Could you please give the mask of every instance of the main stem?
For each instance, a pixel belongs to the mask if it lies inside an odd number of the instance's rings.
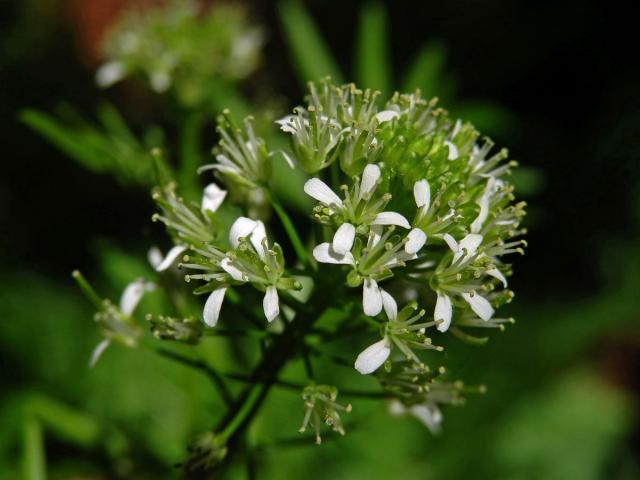
[[[250,384],[245,388],[231,405],[227,413],[215,428],[226,441],[229,452],[224,461],[223,467],[231,461],[236,448],[234,448],[260,408],[272,386],[277,384],[279,373],[286,363],[297,355],[297,351],[303,346],[298,344],[300,340],[320,316],[321,312],[316,315],[306,316],[298,315],[294,321],[288,324],[284,332],[275,338],[273,342],[265,352],[262,360],[255,368],[249,377]],[[317,298],[321,298],[324,289],[322,284],[318,284],[308,304],[313,304]]]

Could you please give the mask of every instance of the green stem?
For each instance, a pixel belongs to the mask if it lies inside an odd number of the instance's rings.
[[[304,265],[308,265],[309,261],[307,251],[290,218],[274,194],[270,191],[271,202],[285,229],[295,251],[299,261]]]
[[[265,392],[268,387],[266,384],[258,384],[251,387],[243,402],[237,412],[223,430],[220,435],[226,440],[232,436],[244,422],[252,411],[257,402]]]
[[[29,415],[25,420],[23,435],[23,469],[22,473],[25,480],[46,480],[45,453],[44,453],[42,428],[35,417]]]
[[[183,355],[173,351],[162,348],[154,347],[149,344],[142,343],[158,354],[167,358],[178,362],[186,366],[197,369],[209,377],[214,385],[223,401],[226,405],[230,405],[234,402],[231,393],[223,379],[221,374],[202,361],[186,357]]]
[[[103,306],[103,301],[93,288],[81,273],[79,270],[75,270],[72,272],[72,276],[85,296],[91,301],[98,310],[102,310]]]

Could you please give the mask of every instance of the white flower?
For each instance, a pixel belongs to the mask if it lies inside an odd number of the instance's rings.
[[[329,186],[321,180],[317,178],[311,178],[304,184],[304,191],[311,197],[328,206],[342,207],[344,202],[337,196]]]
[[[394,298],[387,292],[381,288],[380,289],[381,297],[384,310],[387,317],[388,317],[389,321],[393,321],[397,320],[398,309],[397,304]]]
[[[437,299],[434,312],[434,321],[442,321],[437,326],[437,330],[441,332],[445,332],[448,330],[451,323],[452,315],[452,304],[451,300],[449,296],[442,292],[438,291],[437,294]]]
[[[459,156],[459,154],[457,146],[453,143],[449,141],[445,141],[444,143],[448,148],[448,160],[456,160]]]
[[[445,234],[443,237],[449,247],[454,253],[454,255],[452,263],[456,263],[460,259],[466,260],[470,259],[475,255],[478,248],[481,244],[483,240],[483,236],[475,233],[469,233],[458,243],[450,234]]]
[[[122,314],[126,316],[131,316],[145,293],[155,289],[155,284],[154,284],[143,279],[136,279],[125,287],[120,299],[119,305],[119,309]],[[111,341],[108,337],[99,343],[94,349],[91,355],[88,367],[93,368],[101,357],[105,350],[110,346]]]
[[[390,121],[401,116],[398,112],[391,110],[383,110],[375,115],[375,117],[378,123],[379,124]]]
[[[434,434],[439,433],[443,417],[441,411],[435,402],[428,402],[421,404],[412,405],[411,407],[407,407],[401,402],[394,399],[389,404],[389,412],[393,415],[400,415],[409,414],[420,421],[422,423]]]
[[[383,339],[371,345],[361,352],[356,359],[354,366],[358,372],[364,375],[369,374],[375,371],[386,361],[390,354],[391,350],[389,342],[387,338],[383,338]]]
[[[248,238],[257,226],[257,221],[250,219],[246,217],[239,217],[232,225],[230,229],[229,237],[229,241],[233,249],[235,249],[239,246],[241,238]]]
[[[345,209],[344,201],[324,182],[317,178],[311,178],[304,184],[304,191],[313,198],[329,207],[332,211]],[[365,168],[358,189],[359,193],[357,197],[351,199],[353,204],[352,207],[356,208],[356,202],[366,199],[372,194],[376,187],[381,176],[380,168],[374,164],[368,164]],[[394,225],[409,229],[411,226],[404,216],[396,212],[379,212],[375,216],[370,225]]]
[[[268,286],[266,290],[265,295],[263,301],[263,308],[267,321],[270,322],[274,320],[278,315],[280,310],[279,307],[279,301],[278,294],[277,290],[275,286]]]
[[[164,258],[161,252],[156,246],[149,250],[148,257],[149,262],[156,271],[160,272],[166,270],[174,264],[178,257],[180,257],[187,249],[187,247],[183,245],[178,245],[171,248]]]
[[[407,229],[411,228],[411,226],[404,216],[396,212],[384,212],[378,213],[374,219],[371,223],[373,225],[394,225],[402,227]]]
[[[494,314],[494,310],[488,300],[474,292],[469,293],[462,293],[463,299],[469,304],[472,309],[481,319],[486,321],[490,319]]]
[[[224,298],[227,288],[223,287],[215,290],[208,297],[204,307],[203,313],[203,317],[204,321],[208,326],[213,327],[217,324],[219,317],[220,312]]]
[[[431,196],[429,183],[425,178],[414,183],[414,187],[413,190],[415,202],[418,208],[424,209],[424,211],[428,210],[430,205]]]
[[[119,306],[121,312],[128,316],[132,315],[133,312],[146,292],[153,291],[156,285],[143,279],[137,279],[127,285],[121,297]]]
[[[98,68],[95,77],[96,84],[101,88],[105,88],[109,87],[123,79],[126,75],[126,71],[123,64],[118,61],[112,61],[104,64]]]
[[[379,180],[381,176],[381,172],[379,167],[374,164],[368,164],[364,169],[361,182],[360,183],[360,199],[367,195],[373,192],[376,187]]]
[[[505,288],[509,285],[506,278],[502,272],[498,269],[497,268],[493,268],[486,271],[486,274],[491,276],[497,279],[502,283]]]
[[[407,240],[405,244],[405,252],[409,254],[416,254],[425,244],[427,240],[427,235],[419,228],[413,228],[407,236]]]
[[[205,187],[204,192],[202,199],[201,205],[201,209],[204,213],[207,209],[212,212],[216,212],[224,200],[227,194],[225,190],[220,189],[215,183],[211,183]]]
[[[381,290],[378,286],[376,281],[372,279],[365,279],[363,289],[363,310],[366,315],[371,316],[376,316],[382,311],[383,305]]]
[[[351,252],[347,252],[343,255],[342,255],[335,251],[331,243],[326,242],[316,246],[313,251],[313,256],[318,262],[323,263],[336,264],[355,265],[355,260]]]
[[[478,248],[483,240],[482,236],[474,233],[470,233],[463,238],[459,243],[448,234],[444,234],[444,239],[454,253],[452,265],[462,261],[466,261],[472,258],[476,253]],[[434,320],[440,320],[444,321],[436,327],[440,332],[445,332],[450,326],[452,314],[452,303],[450,297],[442,291],[438,291],[436,304],[434,314]],[[487,321],[493,316],[494,310],[489,301],[476,292],[462,292],[460,295],[469,305],[474,312],[483,320]],[[490,271],[486,273],[493,276],[504,278],[504,276],[498,271],[497,276],[495,272]]]
[[[92,368],[96,365],[98,361],[101,357],[105,350],[109,347],[110,343],[111,343],[109,339],[105,339],[98,343],[98,344],[94,349],[91,355],[89,363],[89,367]]]
[[[493,177],[490,177],[483,193],[477,203],[480,207],[479,213],[475,220],[472,223],[470,227],[472,233],[479,233],[488,216],[490,209],[490,202],[491,198],[503,185],[502,181]]]
[[[343,256],[350,251],[353,245],[355,239],[356,229],[352,224],[348,223],[343,223],[337,230],[333,238],[332,246],[334,251],[338,254]]]

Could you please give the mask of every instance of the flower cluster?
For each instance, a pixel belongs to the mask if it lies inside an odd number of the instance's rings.
[[[147,80],[152,90],[160,94],[173,88],[181,103],[189,106],[196,105],[205,100],[211,88],[212,79],[235,80],[247,77],[257,66],[260,50],[264,41],[264,34],[260,28],[248,25],[246,12],[236,5],[216,5],[205,12],[195,0],[172,0],[158,7],[143,9],[132,9],[120,19],[107,37],[104,48],[108,60],[96,72],[96,81],[100,87],[107,87],[131,75],[140,74]]]
[[[214,148],[214,162],[199,169],[214,178],[204,189],[199,203],[181,198],[174,181],[160,179],[152,195],[160,211],[152,217],[165,225],[173,244],[165,256],[157,249],[150,250],[149,261],[161,277],[181,270],[188,285],[197,284],[193,292],[207,297],[199,306],[202,322],[190,313],[146,316],[155,338],[195,343],[210,329],[240,312],[262,328],[261,315],[270,323],[279,318],[260,345],[266,358],[249,378],[259,387],[279,384],[276,369],[297,356],[303,360],[310,385],[303,390],[304,416],[302,430],[312,425],[319,443],[322,423],[343,434],[340,413],[352,410],[336,403],[337,387],[316,384],[310,354],[336,360],[321,345],[307,343],[307,335],[340,338],[342,331],[356,332],[360,352],[349,352],[357,373],[376,377],[393,414],[411,413],[435,433],[440,427],[443,406],[460,404],[468,393],[483,391],[446,378],[444,367],[431,368],[432,361],[443,362],[441,336],[450,334],[476,344],[486,340],[468,333],[472,328],[503,328],[514,319],[497,316],[497,310],[514,297],[507,284],[512,270],[504,257],[524,250],[522,222],[525,204],[515,202],[513,186],[507,181],[515,162],[508,161],[505,149],[492,154],[492,141],[482,138],[470,123],[454,121],[432,100],[422,99],[419,93],[393,95],[382,108],[377,92],[357,89],[354,85],[336,86],[327,79],[311,85],[307,103],[275,123],[290,142],[289,150],[273,149],[254,131],[252,117],[237,125],[227,110],[218,119],[219,144]],[[274,189],[272,157],[282,154],[291,168],[303,170],[309,178],[295,187],[312,199],[308,225],[297,225],[278,201],[279,192]],[[148,284],[137,284],[137,290],[125,294],[120,310],[107,304],[99,317],[107,339],[118,337],[134,343],[138,335],[126,332],[127,316]],[[246,420],[232,418],[223,439],[209,432],[197,461],[216,462],[224,457],[227,437]],[[314,325],[338,311],[331,335]],[[245,400],[251,402],[264,397],[260,391],[247,393]],[[256,411],[251,405],[237,409],[238,416]],[[272,212],[265,213],[264,207],[272,208],[280,223],[270,222]],[[225,297],[234,305],[222,309]]]

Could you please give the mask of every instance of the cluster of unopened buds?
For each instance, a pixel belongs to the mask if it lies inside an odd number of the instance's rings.
[[[282,133],[290,138],[290,150],[273,149],[255,132],[251,117],[238,126],[227,111],[218,119],[220,140],[213,164],[201,168],[201,172],[213,172],[216,180],[205,188],[200,205],[180,198],[173,182],[160,183],[153,195],[160,210],[153,218],[165,224],[174,244],[165,256],[155,249],[149,259],[158,272],[184,270],[186,281],[199,283],[194,293],[205,295],[200,322],[170,317],[149,317],[157,338],[195,342],[203,332],[226,320],[222,302],[231,290],[247,310],[260,308],[267,320],[304,332],[328,308],[360,312],[344,320],[345,327],[359,327],[358,349],[350,355],[357,373],[376,376],[393,414],[410,413],[436,432],[442,420],[441,405],[461,403],[467,393],[484,391],[449,379],[443,367],[428,366],[443,363],[439,338],[447,333],[476,344],[486,339],[469,333],[478,328],[502,328],[513,319],[499,317],[495,311],[513,297],[506,281],[512,271],[504,256],[523,252],[521,221],[524,215],[524,203],[516,203],[508,176],[516,162],[508,161],[505,149],[492,153],[493,142],[481,136],[470,123],[452,120],[433,100],[424,100],[419,93],[393,95],[383,107],[376,92],[358,90],[354,85],[336,86],[328,79],[310,85],[307,103],[277,122]],[[272,185],[272,163],[279,157],[308,176],[302,188],[312,201],[306,225],[293,223]],[[338,413],[352,410],[336,403],[338,389],[311,381],[303,394],[305,409],[303,428],[312,425],[319,440],[321,422],[328,423],[336,432],[345,433]],[[119,310],[108,304],[101,316],[108,339],[117,337],[118,324],[132,312],[131,301],[124,300]],[[218,212],[230,205],[240,214],[225,227]],[[248,293],[247,285],[260,292],[261,305],[250,305],[256,295]],[[281,234],[286,250],[270,238]],[[139,285],[136,295],[150,288]]]

